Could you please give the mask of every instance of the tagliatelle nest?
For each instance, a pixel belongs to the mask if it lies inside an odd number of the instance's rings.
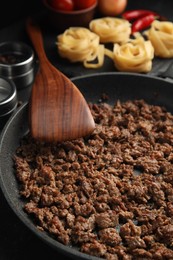
[[[150,41],[145,41],[143,37],[138,37],[140,38],[133,39],[126,43],[122,45],[116,44],[114,45],[113,54],[113,60],[115,64],[115,66],[119,71],[138,72],[148,72],[151,70],[152,66],[152,60],[154,57],[154,49]]]
[[[103,65],[104,55],[104,46],[100,44],[100,40],[98,35],[90,31],[89,29],[81,27],[70,27],[69,29],[65,30],[65,32],[57,36],[57,45],[59,53],[61,57],[66,58],[72,62],[82,62],[85,67],[90,68],[94,68],[99,67]],[[97,58],[97,63],[90,63],[95,60],[96,60]]]
[[[131,32],[131,25],[127,20],[119,18],[107,17],[103,17],[105,18],[100,18],[92,20],[89,25],[90,30],[95,33],[99,35],[101,44],[102,43],[111,43],[109,42],[116,43],[122,43],[127,42],[130,36]]]
[[[155,55],[162,58],[172,58],[173,56],[173,23],[168,21],[159,21],[157,20],[153,22],[150,29],[149,30],[145,32],[145,34],[151,42],[153,46],[155,51]]]

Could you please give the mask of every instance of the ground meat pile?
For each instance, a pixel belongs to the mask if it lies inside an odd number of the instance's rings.
[[[131,259],[140,260],[148,260],[153,259],[160,260],[173,259],[173,115],[160,106],[149,105],[143,100],[133,100],[135,101],[118,102],[113,106],[103,103],[89,105],[96,123],[96,129],[90,136],[72,141],[68,141],[51,145],[34,141],[29,135],[25,136],[17,150],[14,159],[16,176],[19,182],[20,195],[26,200],[24,209],[32,218],[40,230],[47,232],[55,239],[66,245],[78,247],[81,252],[109,260],[127,260]]]

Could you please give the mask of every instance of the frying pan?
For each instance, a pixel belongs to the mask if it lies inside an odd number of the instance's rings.
[[[150,104],[164,106],[166,107],[168,111],[173,112],[173,85],[171,82],[151,76],[131,73],[112,72],[108,73],[92,74],[88,76],[83,76],[72,78],[73,81],[83,94],[88,102],[99,102],[103,93],[109,96],[108,103],[113,104],[118,99],[122,101],[138,99],[143,99]],[[46,233],[39,231],[34,224],[31,219],[23,210],[24,203],[21,199],[18,192],[18,185],[14,173],[12,157],[23,135],[25,135],[28,131],[28,104],[24,103],[9,120],[5,126],[1,134],[0,143],[0,186],[8,203],[18,217],[35,235],[59,252],[74,259],[100,259],[83,253],[82,253],[76,248],[66,246],[58,242],[52,238]]]

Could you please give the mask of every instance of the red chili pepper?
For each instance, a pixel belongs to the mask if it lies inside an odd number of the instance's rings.
[[[160,16],[157,13],[150,10],[142,9],[137,9],[135,10],[131,10],[127,11],[122,14],[122,17],[127,20],[130,21],[143,17],[147,15],[152,14],[156,16]]]
[[[132,34],[136,32],[140,31],[150,26],[152,22],[156,19],[156,16],[153,14],[149,14],[145,16],[134,21],[133,25],[132,23],[132,29],[131,27]]]

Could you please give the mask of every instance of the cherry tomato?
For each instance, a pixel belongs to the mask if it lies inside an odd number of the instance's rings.
[[[85,9],[90,7],[91,6],[95,3],[96,3],[96,0],[73,0],[74,4],[74,8],[77,10]]]
[[[98,0],[98,6],[99,10],[103,15],[108,16],[113,16],[121,14],[125,9],[127,5],[127,0]]]
[[[57,10],[66,11],[72,11],[74,9],[74,5],[73,0],[50,0],[50,3],[51,7],[52,7]]]

